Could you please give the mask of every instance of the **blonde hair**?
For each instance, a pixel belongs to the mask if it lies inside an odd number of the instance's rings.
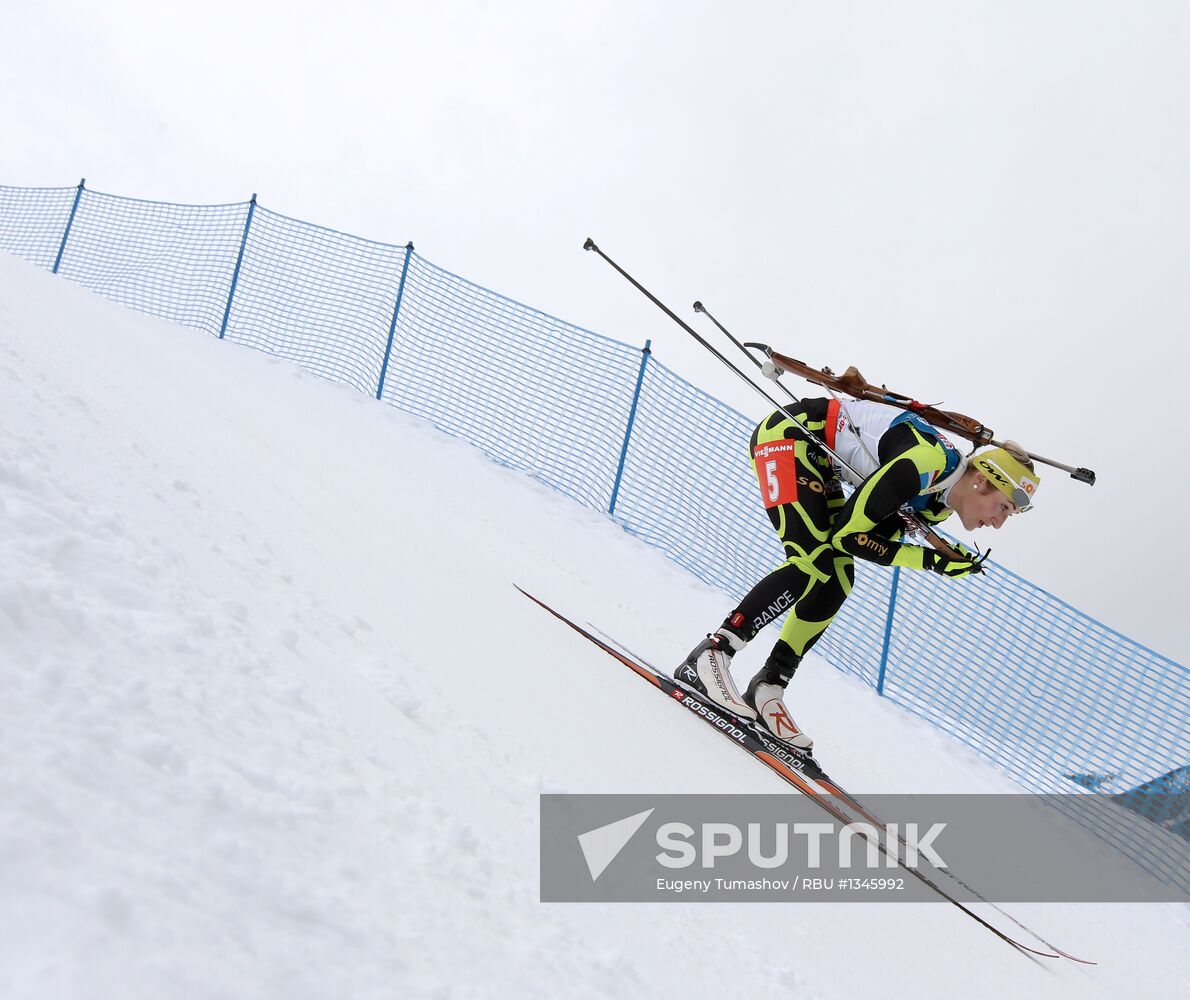
[[[1001,447],[1017,461],[1027,468],[1032,472],[1036,472],[1034,464],[1029,455],[1021,445],[1014,441],[1007,440],[1002,443]]]

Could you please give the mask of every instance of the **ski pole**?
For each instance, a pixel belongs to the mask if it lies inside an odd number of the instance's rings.
[[[771,396],[704,338],[678,316],[639,282],[606,254],[588,237],[583,246],[584,250],[593,250],[615,270],[717,359],[732,371],[751,388],[792,421],[810,441],[820,447],[859,481],[863,479],[857,471],[831,449],[824,440],[808,428],[783,404]]]
[[[802,400],[780,381],[782,370],[778,368],[770,361],[766,364],[758,360],[747,348],[758,345],[742,343],[718,321],[716,317],[707,310],[701,301],[694,301],[693,306],[694,312],[706,315],[717,328],[746,356],[759,368],[762,374],[785,392],[795,404],[802,405]]]
[[[616,271],[716,358],[731,370],[750,387],[786,416],[811,443],[815,444],[850,473],[857,483],[862,482],[864,478],[858,471],[838,455],[823,439],[808,428],[788,407],[772,397],[726,357],[679,317],[659,299],[606,254],[588,236],[583,245],[584,250],[593,250]],[[909,514],[914,529],[923,535],[930,544],[948,558],[959,561],[965,561],[966,557],[955,549],[915,514]],[[756,360],[735,337],[723,330],[726,335],[756,364],[765,372],[765,366]],[[782,389],[800,406],[800,400],[782,385]]]

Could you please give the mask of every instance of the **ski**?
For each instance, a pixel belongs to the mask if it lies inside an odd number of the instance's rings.
[[[1097,965],[1095,961],[1080,958],[1063,950],[978,891],[950,869],[941,869],[940,873],[995,910],[1023,931],[1058,955],[1080,964]],[[842,800],[854,814],[877,827],[889,832],[889,825],[875,815],[861,802],[832,779],[823,774],[816,780],[828,793]],[[656,673],[662,674],[657,666],[588,621],[586,626],[606,642]],[[800,752],[781,744],[755,722],[740,719],[740,723],[754,729],[758,737],[771,744],[777,744],[780,751],[789,752]],[[899,833],[897,838],[902,848],[908,852],[909,846]],[[698,696],[697,692],[691,691],[691,695]]]
[[[1081,958],[1063,950],[1005,910],[998,904],[988,899],[957,874],[947,869],[940,869],[940,873],[987,905],[991,907],[1023,931],[1061,957],[1082,965],[1098,965],[1096,961]],[[853,796],[836,784],[832,783],[832,794],[842,798],[857,816],[888,832],[889,826],[877,817]],[[903,849],[908,850],[908,846],[903,837],[898,834],[897,839]]]
[[[816,773],[815,781],[833,794],[834,783],[825,773],[811,752],[796,747],[776,737],[756,721],[741,717],[718,705],[708,701],[704,695],[684,682],[664,672],[654,664],[588,621],[587,628],[608,644],[646,668],[662,679],[685,691],[688,696],[710,705],[717,711],[731,718],[742,728],[749,731],[773,754],[799,767],[809,761]]]
[[[752,725],[681,685],[673,679],[639,662],[570,619],[540,599],[517,586],[523,595],[696,716],[768,768],[811,800],[834,819],[844,825],[853,823],[856,818],[843,805],[832,801],[833,789],[839,789],[814,758],[783,747],[772,747],[773,737],[766,742]],[[908,866],[898,857],[897,862],[902,868],[1007,944],[1031,956],[1057,959],[1065,956],[1055,951],[1044,951],[1028,946],[989,922],[917,869]],[[886,846],[877,842],[877,849],[888,857]],[[850,796],[839,796],[845,802]]]

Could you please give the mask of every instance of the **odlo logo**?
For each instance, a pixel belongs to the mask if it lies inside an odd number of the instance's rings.
[[[1001,491],[1005,488],[1011,488],[1012,484],[1008,478],[999,471],[991,462],[979,465],[979,469],[989,478],[996,480],[1000,485]]]

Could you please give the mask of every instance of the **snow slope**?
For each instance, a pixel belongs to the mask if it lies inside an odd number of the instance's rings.
[[[537,795],[542,792],[785,792],[775,777],[718,741],[515,593],[514,580],[605,627],[664,663],[720,620],[729,598],[704,586],[611,523],[406,415],[272,359],[124,310],[10,257],[0,257],[0,942],[0,995],[9,998],[88,997],[705,996],[744,992],[830,998],[873,993],[927,997],[1176,997],[1190,993],[1181,906],[1009,906],[1063,947],[1101,960],[1095,969],[1025,959],[947,905],[545,905],[538,902]],[[966,751],[818,661],[798,675],[796,715],[817,740],[832,771],[857,791],[1015,790]]]

